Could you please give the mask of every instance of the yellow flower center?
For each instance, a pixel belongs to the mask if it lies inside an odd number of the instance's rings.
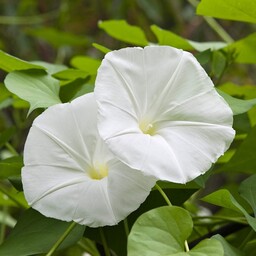
[[[108,176],[108,167],[104,164],[98,164],[96,168],[94,167],[90,168],[89,173],[89,175],[91,179],[100,180],[107,176]]]
[[[139,127],[144,134],[154,135],[156,131],[155,128],[152,123],[149,123],[145,121],[141,121],[139,125]]]

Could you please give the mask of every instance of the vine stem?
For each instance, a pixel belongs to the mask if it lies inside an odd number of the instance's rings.
[[[160,193],[166,202],[169,206],[172,206],[172,204],[166,194],[158,184],[156,182],[155,187]]]
[[[66,230],[62,235],[52,247],[48,253],[47,252],[46,256],[51,256],[57,249],[66,238],[71,232],[73,230],[77,223],[76,222],[72,222]]]
[[[233,38],[231,38],[231,37],[215,19],[211,17],[205,16],[203,16],[203,17],[208,24],[220,37],[222,39],[227,43],[229,44],[234,42]],[[192,6],[196,8],[198,4],[198,1],[196,0],[188,0],[188,1]]]
[[[5,145],[8,150],[15,156],[16,156],[20,155],[18,153],[12,145],[8,142],[6,142]]]
[[[189,252],[189,248],[187,240],[185,240],[185,248],[186,252]]]
[[[193,220],[202,220],[207,219],[212,220],[229,221],[238,223],[242,224],[246,224],[247,223],[244,217],[235,217],[231,218],[233,217],[219,216],[197,216],[193,217]]]
[[[15,198],[15,196],[14,196],[10,193],[3,187],[2,186],[1,184],[0,186],[0,192],[1,192],[6,195],[6,196],[20,207],[24,209],[26,209],[26,206],[21,203],[20,201]]]
[[[106,239],[102,228],[99,228],[101,238],[103,247],[104,248],[105,256],[110,256],[110,252],[108,247]]]
[[[129,232],[129,227],[127,218],[125,218],[123,222],[124,223],[124,227],[126,235],[128,238]]]
[[[161,187],[160,187],[156,182],[155,187],[160,193],[165,200],[168,205],[169,206],[170,206],[171,208],[172,204],[169,199],[168,197]],[[187,253],[189,250],[189,248],[187,240],[185,240],[185,249]]]
[[[255,232],[254,230],[251,230],[242,242],[239,247],[241,249],[243,249],[248,242],[250,241],[253,236],[254,236]]]

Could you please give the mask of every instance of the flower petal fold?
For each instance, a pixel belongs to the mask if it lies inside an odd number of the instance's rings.
[[[97,109],[94,94],[90,93],[76,99],[70,103],[56,105],[49,108],[36,118],[29,132],[24,151],[24,166],[22,170],[22,179],[25,196],[31,206],[46,216],[67,221],[73,221],[93,227],[109,225],[115,225],[139,207],[146,198],[155,182],[155,178],[145,175],[139,171],[132,169],[121,162],[111,153],[99,136],[97,128]],[[99,173],[97,177],[92,176],[91,171]],[[102,167],[104,176],[99,179]]]
[[[229,147],[234,137],[235,133],[232,127],[233,121],[233,115],[229,106],[216,91],[212,82],[204,70],[197,61],[190,53],[167,46],[149,46],[144,48],[127,48],[111,52],[106,55],[98,71],[95,89],[95,95],[98,106],[98,127],[100,135],[117,158],[132,168],[141,170],[148,175],[152,175],[158,179],[181,183],[186,183],[207,171],[211,166]]]

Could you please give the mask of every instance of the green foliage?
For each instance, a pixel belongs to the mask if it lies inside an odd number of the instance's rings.
[[[108,34],[114,38],[122,41],[127,43],[141,46],[145,46],[149,44],[144,33],[139,27],[130,25],[124,20],[109,20],[107,21],[100,21],[99,23],[99,27],[105,31]]]
[[[226,49],[233,51],[237,54],[236,58],[236,62],[243,63],[256,63],[256,54],[255,50],[256,40],[256,33],[254,33],[231,44],[226,47]]]
[[[76,68],[80,70],[84,71],[91,75],[96,75],[98,67],[100,66],[101,61],[96,59],[91,58],[86,56],[75,56],[75,57],[71,59],[71,65]]]
[[[185,50],[196,50],[200,52],[205,51],[208,49],[215,50],[217,50],[225,47],[227,43],[221,42],[197,42],[189,40],[177,35],[174,33],[170,31],[162,29],[155,25],[151,25],[151,29],[157,38],[159,44],[162,45],[167,45],[171,46]]]
[[[245,113],[250,110],[250,109],[256,105],[256,99],[246,100],[238,99],[231,96],[219,90],[218,91],[218,92],[225,100],[229,105],[232,110],[234,115],[237,115]]]
[[[151,28],[152,32],[153,31],[157,38],[159,44],[162,45],[169,45],[174,47],[179,48],[186,50],[192,50],[194,49],[190,43],[185,39],[181,37],[170,31],[164,30],[159,27],[155,25],[152,25]]]
[[[53,245],[60,237],[70,224],[59,220],[48,218],[42,215],[33,209],[29,209],[23,213],[23,214],[19,219],[19,221],[7,239],[4,243],[0,248],[0,255],[13,256],[13,255],[20,256],[24,256],[48,252]],[[59,249],[65,248],[75,243],[82,237],[85,227],[77,224],[75,228],[71,232],[68,237],[64,240]]]
[[[5,80],[5,84],[8,90],[17,95],[22,99],[27,100],[30,104],[30,108],[28,114],[32,112],[35,108],[45,108],[50,106],[61,102],[58,96],[59,92],[59,82],[53,78],[49,75],[41,72],[15,71],[8,74]]]
[[[221,235],[214,235],[213,238],[217,240],[221,243],[224,250],[224,256],[244,256],[244,255],[241,251],[237,249],[226,241]]]
[[[22,60],[12,56],[0,50],[0,68],[7,72],[9,72],[17,70],[21,70],[38,69],[44,69],[43,67],[36,65],[33,64]]]
[[[255,217],[256,215],[256,203],[255,199],[256,189],[256,174],[254,174],[242,182],[239,188],[240,195],[250,204],[254,212]]]
[[[224,0],[226,1],[220,0],[202,0],[198,6],[197,10],[197,14],[208,16],[212,16],[218,18],[234,20],[249,22],[256,23],[256,15],[255,11],[256,7],[256,3],[255,1],[247,0]]]
[[[244,215],[248,223],[253,229],[255,232],[256,230],[256,219],[250,216],[250,214],[244,209],[242,205],[239,204],[236,200],[227,189],[221,189],[217,191],[212,193],[213,194],[208,195],[202,199],[203,201],[219,206],[232,210],[236,212]]]
[[[224,255],[222,246],[217,240],[209,239],[204,240],[195,247],[189,251],[185,253],[185,242],[191,233],[193,227],[193,223],[189,213],[182,208],[173,206],[166,206],[154,209],[140,216],[135,223],[128,238],[128,256],[139,255],[155,255],[153,256],[162,255],[175,255],[179,256],[186,255],[193,255],[197,256],[201,255],[218,256]]]

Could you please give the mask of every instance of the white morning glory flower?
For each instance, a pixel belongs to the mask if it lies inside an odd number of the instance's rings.
[[[31,206],[46,216],[68,221],[73,221],[93,227],[116,224],[130,213],[138,208],[141,203],[145,200],[155,182],[153,178],[130,168],[115,158],[99,136],[96,123],[97,109],[94,94],[91,93],[78,98],[71,103],[54,105],[48,109],[35,119],[29,133],[24,150],[24,166],[22,170],[22,179],[25,196]]]
[[[99,111],[98,123],[99,133],[110,149],[121,161],[133,168],[138,169],[159,179],[180,183],[186,183],[207,171],[211,166],[229,147],[234,137],[235,132],[232,128],[233,118],[231,109],[223,99],[216,91],[212,82],[206,73],[191,53],[166,46],[150,46],[143,48],[126,48],[108,53],[105,57],[98,71],[96,82],[95,95]]]

